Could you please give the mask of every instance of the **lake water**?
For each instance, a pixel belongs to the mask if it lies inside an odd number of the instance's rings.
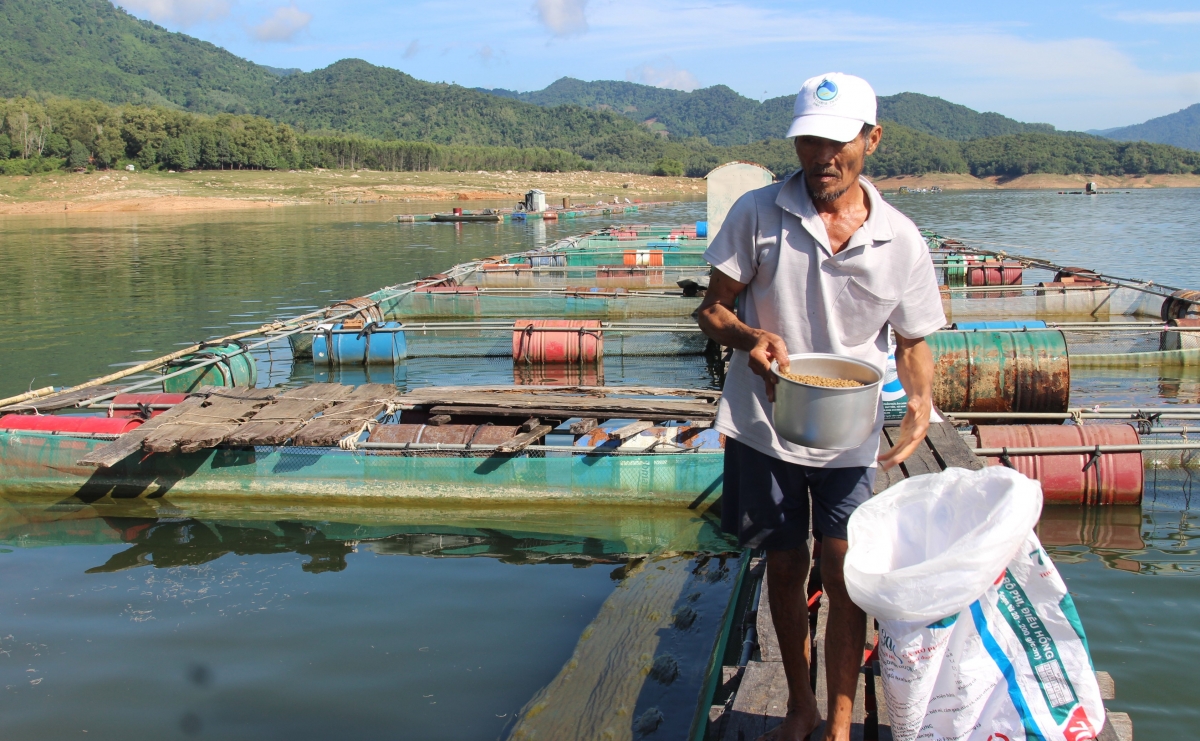
[[[6,738],[87,737],[323,738],[345,735],[491,739],[508,734],[513,714],[554,681],[586,629],[625,580],[624,564],[632,556],[712,546],[713,524],[657,514],[464,513],[369,511],[224,511],[193,502],[157,501],[127,509],[22,501],[0,498],[0,687],[0,735]],[[392,207],[342,206],[163,216],[132,214],[6,217],[0,223],[0,296],[15,312],[0,334],[0,396],[47,385],[68,385],[190,344],[434,272],[467,259],[528,248],[606,223],[598,219],[500,226],[395,224]],[[1190,737],[1200,714],[1189,690],[1191,669],[1200,662],[1200,603],[1192,479],[1185,472],[1160,473],[1141,511],[1057,512],[1043,524],[1043,538],[1077,598],[1097,666],[1114,674],[1119,694],[1112,708],[1132,713],[1139,740]],[[888,197],[925,228],[1061,262],[1200,289],[1200,190],[1170,190],[1092,197],[1033,192],[989,192]],[[648,686],[637,707],[666,709],[664,735],[686,714],[684,699],[736,567],[699,558],[689,567],[713,576],[689,581],[704,609],[689,631],[666,633],[666,648],[694,673],[670,687]],[[1195,374],[1150,372],[1079,374],[1073,377],[1072,402],[1200,402]],[[703,361],[626,358],[605,367],[606,381],[713,385]],[[410,364],[402,384],[503,382],[511,367],[430,359]],[[703,203],[639,213],[635,221],[671,224],[702,219]]]

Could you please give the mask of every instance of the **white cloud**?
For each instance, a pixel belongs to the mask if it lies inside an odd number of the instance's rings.
[[[289,42],[300,32],[305,29],[313,18],[312,14],[300,10],[294,5],[279,7],[261,23],[252,28],[253,35],[257,40],[265,42]]]
[[[417,39],[413,39],[408,45],[402,55],[403,59],[410,59],[416,56],[421,51],[421,47]]]
[[[130,13],[148,18],[156,22],[182,27],[187,27],[200,22],[221,20],[230,13],[230,3],[226,0],[121,0],[118,4]]]
[[[1142,11],[1140,12],[1124,12],[1113,14],[1110,18],[1127,23],[1165,25],[1196,24],[1200,23],[1200,11],[1168,11],[1164,12],[1158,11]]]
[[[569,36],[586,32],[588,28],[588,23],[585,11],[588,0],[536,0],[534,7],[538,15],[539,20],[556,36]]]
[[[662,88],[667,88],[681,90],[689,92],[700,86],[698,80],[691,72],[676,66],[672,60],[666,58],[650,63],[646,63],[626,71],[626,80]]]

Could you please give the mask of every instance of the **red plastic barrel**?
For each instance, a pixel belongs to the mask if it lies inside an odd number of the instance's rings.
[[[1002,263],[998,261],[986,261],[982,263],[968,264],[966,268],[967,285],[976,286],[1020,285],[1022,281],[1023,269],[1020,263]]]
[[[108,418],[128,418],[140,416],[140,409],[123,409],[122,406],[145,405],[151,409],[151,417],[157,416],[165,411],[167,407],[173,406],[185,400],[188,395],[181,393],[155,393],[135,394],[119,394],[111,400],[108,412]]]
[[[1097,463],[1083,470],[1093,455],[1087,454],[1010,456],[1014,469],[1042,484],[1045,503],[1088,505],[1141,504],[1144,483],[1142,453],[1102,454]],[[1089,424],[1085,425],[987,425],[974,428],[981,448],[1011,448],[1113,445],[1137,445],[1140,441],[1136,428],[1131,425]],[[999,457],[988,457],[987,465],[1003,465]]]
[[[0,429],[52,432],[64,432],[122,434],[142,425],[141,419],[98,417],[70,416],[43,416],[8,414],[0,418]]]
[[[518,320],[513,323],[512,356],[515,363],[556,364],[596,363],[603,355],[603,343],[599,320]]]
[[[542,216],[543,221],[554,220],[558,220],[558,213],[554,211],[545,211]]]
[[[454,208],[453,209],[453,214],[459,216],[463,215],[463,209],[460,207],[456,207]]]

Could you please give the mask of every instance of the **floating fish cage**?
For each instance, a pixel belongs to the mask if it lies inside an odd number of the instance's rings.
[[[720,490],[722,436],[711,426],[729,355],[703,335],[692,316],[707,286],[703,229],[650,229],[638,226],[592,233],[541,249],[475,261],[161,359],[161,375],[121,387],[84,388],[4,409],[22,416],[0,425],[0,485],[47,490],[150,491],[183,470],[171,490],[258,495],[476,499],[480,497],[554,499],[586,496],[593,502],[657,503],[712,502]],[[930,239],[951,325],[927,338],[935,363],[934,403],[948,417],[976,427],[975,440],[984,458],[1015,459],[986,453],[995,429],[1038,422],[1102,420],[1149,429],[1143,411],[1095,415],[1071,407],[1072,371],[1200,365],[1200,325],[1195,294]],[[1075,481],[1063,501],[1110,503],[1140,498],[1132,489],[1106,490],[1107,458],[1094,489]],[[1189,466],[1192,448],[1139,444],[1165,465]],[[1010,450],[1045,447],[1043,430],[1032,430],[1029,445],[1015,432]],[[1170,422],[1200,420],[1200,413],[1185,407],[1153,417]],[[80,408],[103,421],[93,428],[56,413]],[[932,458],[934,467],[961,455],[943,434],[946,456]],[[49,422],[26,423],[32,410]]]

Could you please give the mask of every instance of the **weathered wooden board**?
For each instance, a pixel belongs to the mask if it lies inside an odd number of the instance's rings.
[[[518,452],[533,443],[553,430],[553,426],[549,425],[537,425],[532,429],[508,440],[497,447],[496,452],[501,453],[513,453]]]
[[[769,730],[781,724],[785,716],[788,697],[786,679],[782,663],[775,661],[750,661],[746,666],[731,707],[726,712],[722,736],[722,741],[755,741]]]
[[[931,473],[939,473],[942,469],[935,457],[926,439],[914,451],[907,460],[901,463],[901,467],[908,477]],[[900,438],[900,427],[884,428],[883,433],[891,446]]]
[[[1097,741],[1133,741],[1134,736],[1132,720],[1127,713],[1117,712],[1107,712],[1107,721],[1101,732],[1097,737]]]
[[[945,467],[957,467],[972,470],[981,470],[984,466],[984,462],[974,454],[953,426],[947,422],[931,425],[927,434],[928,441],[937,457],[941,460]]]
[[[142,448],[151,453],[191,452],[216,447],[245,421],[253,416],[256,411],[270,402],[278,392],[272,389],[244,388],[216,389],[199,408],[193,407],[167,422],[160,425],[143,439]]]
[[[640,420],[626,425],[608,433],[608,440],[623,441],[653,427],[654,423],[650,421]]]
[[[408,394],[399,400],[406,405],[432,406],[433,413],[452,413],[447,411],[459,407],[475,410],[485,409],[498,410],[519,410],[535,416],[568,418],[589,416],[594,417],[650,419],[709,419],[715,416],[717,406],[706,402],[671,399],[642,399],[544,394],[491,393],[459,392],[452,394],[435,394],[426,389],[421,389],[422,395]]]
[[[680,397],[710,400],[715,403],[722,396],[719,390],[692,388],[677,388],[642,386],[613,386],[525,385],[509,386],[443,386],[414,389],[403,396],[406,401],[414,400],[410,403],[431,403],[448,396],[466,393],[474,394],[483,393],[498,395],[540,395],[545,394],[556,395],[583,394],[596,399],[614,395],[627,396]]]
[[[663,631],[669,630],[674,618],[673,612],[686,587],[695,564],[686,557],[672,557],[628,565],[626,575],[602,605],[596,617],[584,631],[574,651],[557,675],[523,707],[508,738],[512,740],[540,741],[544,739],[607,739],[611,741],[633,741],[646,735],[635,730],[645,721],[633,716],[644,686],[655,681],[650,676]]]
[[[206,397],[202,395],[193,395],[162,414],[151,419],[137,428],[124,434],[116,440],[106,445],[98,447],[79,461],[78,465],[105,468],[115,465],[130,455],[141,451],[144,440],[161,426],[171,424],[181,416],[201,407]],[[204,387],[200,391],[211,390],[211,387]]]
[[[281,393],[274,402],[258,410],[251,419],[244,423],[225,438],[225,442],[234,445],[280,445],[289,439],[307,422],[320,412],[347,396],[353,391],[353,387],[337,384],[321,383],[291,390]]]
[[[447,414],[525,418],[529,416],[536,416],[543,419],[564,420],[579,416],[580,410],[568,407],[546,408],[506,408],[490,406],[433,406],[428,411],[432,414]],[[658,413],[639,411],[635,413],[625,410],[619,413],[603,415],[603,418],[616,418],[620,419],[633,417],[654,421],[691,420],[698,415],[672,412],[662,412]],[[596,413],[590,410],[586,413]]]
[[[293,444],[299,446],[334,446],[342,439],[360,430],[370,421],[376,419],[398,395],[395,386],[380,384],[365,384],[356,388],[347,396],[324,411],[321,416],[306,423],[293,437]]]
[[[598,420],[595,418],[584,418],[570,425],[569,431],[573,434],[577,435],[581,435],[586,433],[598,426]]]
[[[92,387],[48,397],[10,405],[0,408],[0,414],[17,413],[45,413],[74,407],[79,403],[98,396],[102,396],[124,388],[124,386],[113,385]]]

